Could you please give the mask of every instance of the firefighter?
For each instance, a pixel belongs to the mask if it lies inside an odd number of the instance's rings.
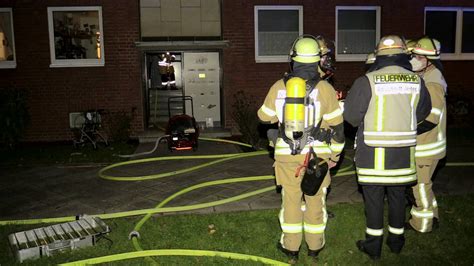
[[[374,260],[379,259],[381,254],[384,230],[384,198],[387,194],[389,212],[388,223],[388,235],[386,242],[391,251],[397,254],[401,252],[405,241],[404,235],[405,215],[405,192],[408,185],[412,185],[416,182],[415,151],[417,128],[417,123],[427,117],[431,109],[431,105],[429,95],[422,79],[412,71],[405,45],[400,37],[391,35],[381,38],[376,51],[376,59],[372,71],[357,79],[353,84],[346,99],[343,116],[348,123],[357,127],[355,160],[358,182],[361,186],[364,198],[366,221],[365,240],[356,241],[357,248]]]
[[[431,112],[426,120],[430,123],[427,127],[421,129],[417,138],[417,144],[415,152],[418,181],[417,185],[412,188],[415,199],[415,203],[412,207],[411,212],[411,217],[407,225],[410,228],[422,233],[429,232],[438,226],[439,217],[436,199],[432,189],[432,176],[440,159],[444,158],[446,154],[446,101],[447,85],[442,73],[442,66],[440,60],[440,43],[435,39],[424,37],[417,41],[412,50],[413,57],[410,61],[414,70],[424,81],[431,97],[432,107]]]
[[[175,56],[171,54],[168,52],[165,53],[160,56],[160,61],[158,62],[159,66],[159,70],[161,77],[162,82],[161,84],[164,89],[171,87],[171,89],[176,89],[176,84],[174,70],[172,63],[175,59]]]
[[[315,37],[308,35],[302,35],[294,41],[290,54],[290,72],[272,85],[261,107],[258,111],[258,118],[265,123],[279,123],[279,132],[275,141],[275,161],[274,165],[277,185],[282,185],[282,207],[279,217],[282,233],[281,238],[277,245],[278,249],[288,256],[291,263],[296,263],[303,235],[308,248],[308,256],[315,260],[325,243],[325,238],[324,234],[327,220],[326,201],[327,188],[330,184],[329,170],[320,177],[322,182],[314,195],[305,195],[302,189],[303,176],[307,173],[304,169],[300,171],[306,158],[314,151],[320,162],[326,165],[326,170],[336,165],[344,145],[344,134],[342,112],[339,106],[334,88],[325,80],[321,80],[317,68],[320,57],[320,50]],[[302,88],[297,92],[299,98],[295,97],[294,92],[290,91],[292,85],[303,83],[295,87]],[[322,121],[328,123],[329,131],[320,128]],[[295,117],[289,117],[294,113]]]
[[[326,80],[332,84],[333,85],[332,77],[333,77],[335,70],[333,57],[332,53],[332,49],[330,49],[328,44],[325,38],[320,35],[316,37],[316,39],[320,48],[320,60],[318,66],[318,71],[320,74],[321,79]]]

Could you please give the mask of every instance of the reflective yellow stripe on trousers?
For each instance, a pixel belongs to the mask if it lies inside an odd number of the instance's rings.
[[[284,211],[283,202],[282,205],[279,215],[279,219],[281,227],[283,233],[301,233],[303,229],[303,225],[302,222],[298,223],[285,223],[284,216]],[[284,190],[282,190],[282,196],[284,196]]]

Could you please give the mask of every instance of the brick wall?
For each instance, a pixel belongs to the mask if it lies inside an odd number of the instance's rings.
[[[139,1],[121,0],[71,0],[67,1],[51,0],[40,1],[28,0],[5,1],[0,0],[0,7],[13,7],[15,43],[17,62],[17,69],[0,69],[0,88],[11,87],[25,89],[29,92],[28,104],[31,115],[31,123],[26,133],[25,141],[49,141],[66,140],[70,138],[69,119],[69,113],[91,109],[105,109],[112,112],[122,110],[131,112],[132,108],[136,109],[133,125],[133,132],[143,131],[143,110],[141,80],[141,65],[138,51],[133,43],[139,40]],[[50,54],[48,28],[47,9],[51,6],[102,6],[105,63],[105,67],[50,68]]]
[[[70,138],[68,113],[97,108],[102,108],[111,111],[130,111],[136,107],[135,117],[133,121],[133,135],[144,129],[140,53],[133,43],[139,40],[139,0],[71,0],[67,1],[53,0],[36,1],[32,0],[0,0],[0,7],[12,7],[13,11],[17,65],[17,69],[0,69],[0,88],[10,87],[27,89],[29,93],[29,105],[31,116],[31,124],[26,133],[25,141],[47,141],[66,140]],[[230,47],[223,50],[223,104],[226,128],[235,126],[230,115],[235,92],[242,90],[248,93],[257,104],[261,104],[270,86],[288,70],[288,63],[254,63],[254,5],[302,5],[304,9],[304,32],[316,35],[320,34],[330,39],[335,39],[335,8],[337,2],[348,5],[378,5],[382,7],[381,35],[398,34],[412,39],[423,34],[424,6],[453,6],[474,7],[472,0],[427,0],[423,1],[401,0],[334,1],[272,0],[234,1],[222,0],[222,20],[223,40],[230,40]],[[68,68],[49,68],[50,58],[47,13],[47,6],[102,6],[105,56],[105,67]],[[474,61],[446,61],[445,66],[445,74],[450,90],[450,95],[462,95],[474,102],[474,81],[469,70],[474,68]],[[363,62],[338,62],[335,87],[343,90],[349,88],[354,80],[363,73]]]
[[[224,50],[223,56],[224,68],[223,86],[225,99],[226,126],[230,127],[235,125],[230,117],[233,94],[237,91],[242,90],[253,96],[257,103],[261,104],[270,86],[288,70],[288,65],[280,63],[255,63],[254,54],[254,5],[303,5],[304,34],[322,35],[329,39],[335,40],[335,6],[340,5],[349,6],[354,5],[381,6],[381,35],[394,34],[401,35],[407,38],[417,38],[423,34],[424,24],[424,6],[449,6],[474,7],[474,3],[469,0],[427,0],[423,1],[403,0],[371,0],[363,1],[349,0],[341,1],[323,0],[317,1],[289,0],[285,1],[271,0],[237,1],[227,1],[223,0],[223,39],[230,41],[230,48]],[[450,95],[463,93],[474,102],[474,80],[470,73],[474,66],[474,61],[445,61],[445,75],[450,91]],[[342,90],[349,88],[354,80],[364,72],[363,62],[336,62],[337,70],[335,78],[335,87]]]

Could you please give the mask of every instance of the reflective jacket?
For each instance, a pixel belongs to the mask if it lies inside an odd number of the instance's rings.
[[[160,56],[160,61],[158,62],[160,75],[161,74],[169,74],[174,73],[174,68],[171,62],[175,60],[175,55],[165,54]]]
[[[426,72],[421,76],[425,82],[431,98],[432,106],[431,112],[426,120],[438,126],[429,131],[422,134],[417,137],[417,143],[415,155],[417,159],[442,159],[446,154],[446,121],[447,113],[445,96],[447,89],[447,84],[441,72],[437,68],[433,67]]]
[[[418,102],[421,82],[419,76],[412,72],[398,66],[389,66],[379,70],[367,73],[366,75],[370,83],[372,96],[370,100],[367,112],[364,119],[364,138],[367,145],[373,147],[401,147],[414,146],[416,142],[417,124],[415,112]]]
[[[313,99],[313,104],[304,107],[311,112],[306,112],[306,125],[311,126],[317,126],[321,120],[321,127],[332,128],[338,131],[334,134],[338,134],[343,137],[343,125],[342,110],[339,105],[334,88],[326,81],[319,81],[309,95]],[[305,155],[309,150],[311,144],[319,158],[328,159],[337,162],[344,146],[344,141],[336,141],[334,137],[328,143],[315,140],[313,143],[306,143],[300,154],[295,155],[291,155],[291,150],[289,145],[279,136],[275,145],[275,160],[282,162],[303,162]],[[270,123],[283,122],[283,109],[285,104],[286,92],[285,84],[283,79],[276,82],[270,89],[264,101],[264,103],[258,111],[258,116],[261,121]],[[310,116],[312,110],[314,110],[314,117]]]
[[[357,79],[352,86],[345,100],[343,118],[350,124],[357,127],[355,163],[358,177],[358,182],[363,185],[405,185],[415,183],[417,179],[416,175],[415,160],[415,149],[414,142],[412,146],[392,147],[375,147],[367,145],[366,143],[364,131],[375,127],[365,127],[365,121],[374,121],[374,119],[365,119],[368,113],[376,114],[376,110],[370,110],[370,108],[383,108],[379,105],[369,104],[374,101],[377,96],[374,89],[372,89],[371,84],[375,84],[376,75],[380,75],[398,73],[413,75],[413,72],[391,65],[379,69]],[[411,121],[403,125],[411,125],[412,116],[410,112],[414,111],[414,123],[424,120],[428,115],[431,109],[431,105],[429,95],[423,81],[419,78],[419,92],[417,100],[409,94],[405,95],[405,101],[404,105],[407,110],[393,110],[383,113],[382,122],[384,126],[391,122],[399,119],[397,116],[404,114],[403,122]],[[399,86],[393,86],[399,83],[396,77],[388,77],[392,85],[382,89],[389,91]],[[412,91],[411,86],[407,88],[400,86],[405,92]],[[400,139],[398,135],[393,139]],[[373,79],[369,83],[369,78]],[[414,129],[416,132],[416,125]]]

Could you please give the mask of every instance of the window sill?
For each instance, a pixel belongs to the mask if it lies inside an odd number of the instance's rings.
[[[289,61],[289,56],[256,56],[255,58],[255,62],[258,63],[288,63]]]
[[[51,65],[50,63],[50,68],[59,68],[76,67],[102,67],[106,64],[102,63],[52,63]]]
[[[441,54],[441,60],[444,61],[450,60],[454,61],[467,60],[474,60],[474,53],[466,53],[464,54]]]
[[[2,61],[4,62],[0,62],[0,69],[15,69],[17,66],[16,62],[12,62]]]
[[[336,54],[335,56],[336,62],[365,62],[367,57],[367,54]]]

